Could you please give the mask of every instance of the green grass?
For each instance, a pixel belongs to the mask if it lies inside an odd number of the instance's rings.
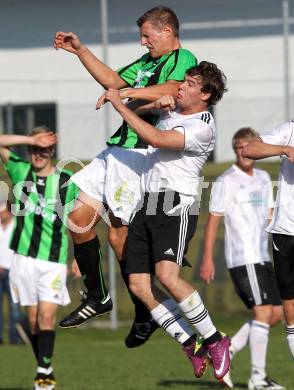
[[[197,381],[194,377],[190,363],[181,350],[180,346],[161,331],[157,331],[152,338],[145,346],[130,351],[124,347],[123,340],[129,328],[123,327],[117,331],[92,329],[58,330],[54,362],[55,372],[58,382],[57,390],[162,390],[175,389],[179,390],[214,389],[221,388],[209,370],[204,377]],[[32,354],[27,346],[0,346],[0,390],[26,390],[31,389],[35,366]],[[281,325],[271,331],[268,356],[268,374],[290,390],[294,389],[293,364],[289,354],[283,326]],[[235,389],[246,389],[250,372],[248,347],[234,358],[233,364],[232,377],[236,385]],[[225,318],[216,317],[216,323],[219,328],[230,334],[235,332],[245,319],[237,316]]]

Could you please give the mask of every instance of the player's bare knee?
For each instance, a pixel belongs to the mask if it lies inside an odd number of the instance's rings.
[[[50,329],[54,329],[55,323],[55,314],[49,311],[45,311],[45,312],[40,313],[38,317],[38,324],[40,329],[43,330]]]
[[[178,281],[178,277],[171,273],[166,272],[162,271],[159,271],[155,273],[162,286],[166,288],[167,290],[172,291],[174,290],[176,286]]]
[[[29,325],[31,333],[34,334],[37,332],[37,328],[38,328],[37,324],[37,320],[36,316],[35,318],[30,318],[29,316],[28,321],[29,319]]]
[[[273,313],[273,309],[272,305],[259,305],[254,307],[254,318],[257,322],[258,321],[265,323],[270,324],[272,319]]]
[[[120,246],[121,240],[121,238],[118,231],[116,230],[117,229],[109,228],[108,233],[108,239],[109,243],[114,250]]]
[[[271,326],[274,326],[280,322],[284,319],[284,315],[282,306],[274,306],[271,320]]]
[[[129,288],[132,293],[137,297],[142,300],[147,292],[150,288],[151,287],[145,284],[145,283],[138,279],[135,279],[130,277],[129,280]]]

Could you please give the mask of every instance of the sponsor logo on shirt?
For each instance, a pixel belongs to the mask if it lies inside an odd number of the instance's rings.
[[[41,215],[42,217],[43,218],[49,220],[50,222],[54,222],[56,220],[57,216],[55,213],[52,213],[52,214],[47,211],[45,207],[46,205],[46,203],[42,205],[37,205],[32,202],[29,200],[28,199],[25,203],[25,209],[31,213],[35,214],[36,215]]]
[[[135,88],[139,88],[142,87],[142,82],[145,77],[151,78],[150,77],[155,73],[149,72],[151,71],[138,70],[137,76],[135,82]]]

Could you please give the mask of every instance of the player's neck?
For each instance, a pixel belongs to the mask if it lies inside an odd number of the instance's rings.
[[[203,104],[202,102],[199,104],[188,107],[180,107],[180,113],[183,115],[190,115],[195,114],[201,112],[207,111],[208,108],[206,104]]]
[[[166,46],[164,50],[163,51],[161,56],[165,55],[172,52],[173,51],[181,48],[181,45],[178,39],[175,39],[172,41],[167,45]]]
[[[237,164],[239,163],[237,161],[235,164],[239,169],[245,173],[250,176],[253,176],[254,172],[254,167],[250,166],[251,167],[245,167],[241,165]]]

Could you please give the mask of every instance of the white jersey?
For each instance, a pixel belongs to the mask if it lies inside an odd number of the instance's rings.
[[[169,190],[173,190],[185,195],[192,196],[197,195],[197,190],[200,172],[209,155],[214,148],[215,143],[216,131],[214,121],[212,115],[207,111],[189,115],[183,115],[175,111],[165,113],[160,117],[156,127],[162,130],[176,130],[184,134],[185,138],[185,144],[183,150],[159,149],[149,146],[144,167],[142,180],[143,192],[159,192]]]
[[[267,172],[257,169],[253,169],[253,176],[248,175],[235,165],[222,174],[214,184],[212,189],[209,210],[211,214],[224,215],[225,231],[225,255],[228,269],[243,265],[271,261],[268,250],[268,235],[265,230],[269,220],[269,209],[273,207],[273,200],[271,180]]]
[[[13,220],[5,226],[5,228],[0,224],[0,268],[9,269],[10,269],[12,260],[14,253],[9,247],[10,239],[13,230],[14,222]]]
[[[293,210],[294,200],[294,164],[290,162],[286,156],[281,156],[281,164],[279,178],[279,187],[277,196],[276,205],[272,221],[267,230],[272,233],[284,234],[294,236],[294,214]],[[260,137],[264,143],[276,145],[288,145],[294,148],[294,121],[292,120],[281,125],[264,134]]]

